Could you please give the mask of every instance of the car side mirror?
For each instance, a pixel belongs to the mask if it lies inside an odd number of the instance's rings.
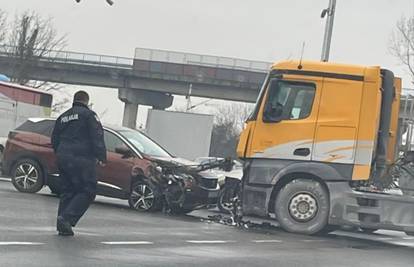
[[[116,147],[115,149],[115,153],[123,155],[123,158],[129,158],[133,157],[133,152],[128,147],[124,146],[119,146],[121,147]]]

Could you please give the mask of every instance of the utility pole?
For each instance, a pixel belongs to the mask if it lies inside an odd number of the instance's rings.
[[[321,18],[323,18],[327,15],[323,44],[322,51],[321,61],[327,62],[329,59],[330,46],[331,42],[333,27],[335,10],[336,4],[336,0],[329,0],[329,6],[328,8],[323,10],[321,16]]]
[[[186,96],[187,100],[187,104],[186,111],[187,112],[191,109],[192,105],[191,104],[192,86],[192,83],[190,83],[189,88],[188,95]]]

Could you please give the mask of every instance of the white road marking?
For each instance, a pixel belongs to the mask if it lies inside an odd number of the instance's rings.
[[[109,241],[105,242],[101,242],[102,244],[111,245],[150,245],[154,244],[153,242],[145,241]]]
[[[103,234],[94,233],[81,231],[76,231],[75,229],[75,234],[83,235],[88,236],[103,236]]]
[[[323,242],[326,240],[320,240],[314,239],[316,240],[308,239],[304,239],[306,240],[302,240],[300,241],[307,242]]]
[[[11,242],[0,242],[0,246],[4,246],[15,245],[13,246],[20,245],[42,245],[45,243],[33,242],[21,242],[13,241]]]
[[[259,243],[281,243],[284,241],[280,240],[252,240],[252,242]]]
[[[403,237],[404,240],[414,240],[414,236],[412,237]]]
[[[187,243],[198,244],[222,244],[234,242],[236,241],[232,241],[216,240],[186,240]]]
[[[0,177],[0,181],[4,181],[9,182],[12,180],[10,178],[6,178]]]

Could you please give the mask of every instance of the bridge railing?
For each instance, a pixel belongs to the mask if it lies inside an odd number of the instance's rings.
[[[267,72],[270,68],[272,64],[268,62],[262,61],[254,61],[242,59],[235,58],[206,55],[196,54],[154,49],[140,48],[135,48],[135,59],[139,60],[152,61],[180,64],[198,65],[219,68],[233,69],[250,71],[261,72]]]
[[[67,51],[50,50],[45,52],[39,50],[34,53],[36,55],[42,54],[41,61],[57,62],[64,63],[75,63],[89,65],[115,67],[113,68],[131,69],[133,65],[134,59],[181,64],[198,65],[218,68],[233,69],[260,72],[266,72],[271,68],[271,63],[263,61],[254,61],[242,59],[226,57],[222,57],[170,51],[144,48],[136,48],[134,58],[121,57],[115,56]],[[16,47],[7,45],[0,45],[0,55],[11,57],[15,56]]]
[[[98,66],[106,66],[114,68],[123,68],[131,69],[133,65],[133,59],[131,58],[114,56],[95,54],[66,51],[49,50],[45,52],[38,50],[33,54],[38,55],[42,53],[41,61],[45,61],[63,63],[75,63],[87,65]],[[5,45],[0,45],[0,55],[11,57],[16,57],[16,47]]]

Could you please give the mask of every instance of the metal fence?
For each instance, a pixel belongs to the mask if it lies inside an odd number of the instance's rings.
[[[260,72],[267,72],[270,68],[272,64],[268,62],[260,61],[255,61],[233,58],[194,54],[143,48],[136,48],[135,53],[135,59],[131,58],[114,56],[97,54],[50,50],[48,51],[35,51],[35,55],[42,53],[41,61],[45,61],[65,63],[74,63],[98,66],[105,66],[117,68],[132,68],[134,59],[170,63],[206,66],[212,67]],[[5,45],[0,45],[0,55],[4,56],[13,57],[15,56],[16,47]]]
[[[198,65],[219,68],[223,68],[241,70],[260,72],[268,72],[272,64],[272,63],[261,61],[254,61],[242,59],[226,57],[222,57],[189,53],[186,53],[170,51],[153,49],[141,48],[135,48],[135,59],[139,60],[152,61],[180,64]]]
[[[62,63],[74,63],[86,65],[99,66],[104,66],[116,68],[123,68],[131,69],[133,65],[133,59],[131,58],[122,57],[105,55],[95,54],[82,53],[67,51],[55,51],[57,50],[42,51],[38,50],[33,54],[38,55],[42,53],[41,61],[46,61]],[[5,56],[12,57],[16,57],[16,47],[4,45],[0,45],[0,55]]]

